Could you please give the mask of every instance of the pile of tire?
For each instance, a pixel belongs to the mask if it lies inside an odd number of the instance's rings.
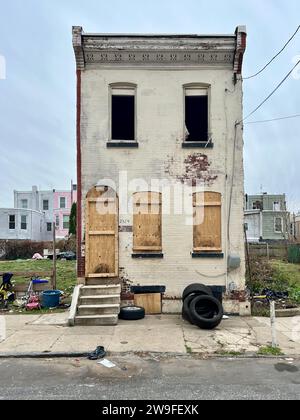
[[[219,326],[222,321],[224,313],[221,302],[213,296],[212,289],[202,284],[192,284],[185,289],[183,293],[183,305],[182,314],[183,318],[192,324],[197,326],[202,329],[211,330]]]

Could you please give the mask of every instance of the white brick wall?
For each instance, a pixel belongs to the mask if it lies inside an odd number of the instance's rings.
[[[82,107],[81,122],[83,203],[87,192],[103,178],[109,178],[118,183],[119,171],[128,171],[128,180],[142,178],[149,182],[152,178],[173,180],[183,174],[185,159],[194,154],[202,153],[207,155],[211,164],[210,171],[218,178],[205,189],[222,193],[223,204],[222,213],[222,223],[224,259],[192,259],[191,255],[193,244],[192,227],[185,224],[185,216],[163,215],[163,260],[140,260],[132,259],[132,233],[120,233],[120,265],[124,270],[125,276],[135,284],[148,285],[167,285],[167,296],[179,297],[184,287],[194,281],[214,285],[227,285],[233,281],[241,290],[244,286],[245,269],[244,256],[243,220],[244,175],[243,170],[243,142],[240,128],[237,132],[236,154],[232,201],[230,232],[230,241],[227,240],[227,224],[233,162],[234,124],[242,118],[242,90],[240,81],[234,86],[232,69],[222,68],[174,70],[147,69],[97,68],[97,65],[89,65],[82,73]],[[109,83],[128,82],[137,84],[137,139],[139,143],[139,149],[107,149],[106,144],[109,138]],[[211,85],[211,129],[214,149],[182,149],[183,133],[183,85],[189,83],[207,83]],[[229,252],[239,255],[242,261],[241,268],[227,274],[227,257]],[[121,214],[120,219],[128,218]]]

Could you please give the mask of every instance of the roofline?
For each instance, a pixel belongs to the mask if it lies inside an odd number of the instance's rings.
[[[86,58],[84,48],[84,40],[92,39],[97,40],[122,39],[123,43],[125,39],[138,40],[136,41],[144,39],[151,40],[157,39],[168,40],[180,40],[184,39],[191,40],[220,40],[220,43],[225,40],[229,40],[234,41],[235,45],[233,64],[234,82],[237,82],[238,75],[241,75],[242,71],[243,58],[246,48],[247,31],[246,26],[241,25],[236,27],[235,33],[231,34],[211,34],[209,35],[201,34],[140,34],[108,33],[100,34],[102,33],[84,33],[82,26],[72,26],[72,40],[74,52],[75,53],[76,65],[77,70],[84,70],[86,65]]]
[[[86,33],[86,32],[81,35],[84,37],[108,37],[129,38],[127,37],[134,38],[189,38],[234,38],[237,36],[233,33],[234,34],[174,34],[170,33],[170,34],[166,33],[162,34],[130,33]]]

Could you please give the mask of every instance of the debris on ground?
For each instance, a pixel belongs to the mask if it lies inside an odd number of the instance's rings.
[[[95,351],[89,354],[87,358],[89,359],[87,360],[96,360],[104,358],[106,356],[106,352],[103,346],[98,346]]]
[[[107,359],[104,359],[101,361],[97,363],[107,368],[115,368],[116,366],[116,365]]]

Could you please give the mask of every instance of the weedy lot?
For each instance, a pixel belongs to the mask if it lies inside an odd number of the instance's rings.
[[[49,260],[34,261],[32,260],[18,260],[14,261],[0,261],[0,272],[9,272],[13,273],[16,272],[51,271],[53,268],[53,262]],[[73,289],[76,284],[76,261],[57,261],[57,289],[64,291],[66,293],[71,293]],[[14,277],[13,280],[16,284],[29,282],[30,279],[22,277]]]

